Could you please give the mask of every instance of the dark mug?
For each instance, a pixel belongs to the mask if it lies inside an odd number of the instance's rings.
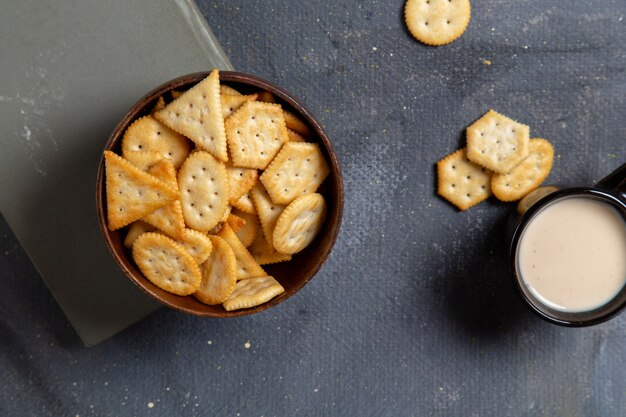
[[[608,320],[620,312],[626,305],[626,273],[620,272],[626,270],[626,236],[626,164],[624,164],[593,187],[563,189],[549,194],[535,203],[518,219],[513,232],[510,250],[510,264],[516,289],[529,307],[542,318],[552,323],[567,326],[589,326]],[[583,275],[595,266],[605,267],[607,258],[616,266],[614,270],[605,274]],[[556,253],[558,261],[569,259],[567,263],[558,263],[545,257]],[[606,297],[597,304],[584,304],[602,296]],[[598,242],[598,249],[587,246],[592,242]],[[582,248],[586,248],[581,255],[572,256]],[[611,237],[600,234],[600,230],[610,233]],[[572,238],[564,238],[572,231]],[[577,241],[582,243],[576,250]],[[589,233],[584,228],[594,231]]]

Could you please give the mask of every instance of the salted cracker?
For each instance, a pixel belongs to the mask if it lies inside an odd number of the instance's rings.
[[[223,304],[224,310],[231,311],[239,309],[255,307],[270,300],[284,292],[284,288],[272,276],[263,276],[237,282],[234,290],[228,298]]]
[[[201,280],[200,268],[193,258],[182,246],[171,239],[159,233],[148,232],[141,235],[136,239],[132,249],[132,257],[144,276],[155,285],[169,292],[183,296],[194,293],[199,287]]]
[[[105,163],[108,229],[113,230],[123,227],[168,204],[175,200],[178,194],[173,186],[143,171],[111,151],[104,151]]]
[[[238,209],[251,214],[255,213],[255,207],[251,198],[251,196],[250,192],[245,193],[240,199],[236,201],[236,202],[232,205]]]
[[[193,294],[195,298],[205,304],[212,305],[221,304],[230,296],[234,289],[237,281],[236,276],[236,259],[233,251],[226,241],[217,236],[209,236],[213,249],[207,261],[201,264],[202,276],[201,283],[197,291]]]
[[[228,184],[225,166],[208,152],[198,151],[189,156],[182,166],[178,174],[178,180],[183,213],[186,224],[199,231],[206,232],[215,227],[222,217],[228,206]]]
[[[210,256],[212,249],[212,243],[207,234],[191,229],[185,229],[182,238],[177,241],[180,243],[194,259],[199,265],[205,262]]]
[[[151,115],[147,115],[134,121],[126,130],[122,139],[122,156],[127,159],[130,159],[128,153],[134,151],[152,151],[160,153],[162,157],[172,160],[174,166],[178,169],[191,150],[191,143],[182,135],[171,129],[156,119]]]
[[[283,144],[289,140],[281,106],[277,104],[249,101],[244,104],[226,120],[225,126],[231,158],[234,166],[248,168],[265,169],[277,153]]]
[[[315,192],[329,174],[330,170],[318,145],[314,143],[287,142],[259,178],[265,187],[273,202],[280,204],[288,204],[296,198],[301,195]]]
[[[222,84],[221,83],[219,88],[221,96],[222,95],[242,95],[239,91],[232,87],[228,85]]]
[[[263,269],[254,259],[247,249],[238,238],[228,223],[225,223],[218,234],[222,238],[229,244],[233,251],[237,260],[237,280],[246,279],[259,276],[266,275],[265,271]]]
[[[487,113],[467,128],[466,132],[467,138],[467,158],[472,161],[497,173],[507,173],[528,156],[529,126],[517,122],[490,109]]]
[[[293,113],[291,111],[283,109],[283,114],[287,128],[290,129],[307,138],[311,136],[310,130],[306,123]]]
[[[273,233],[273,247],[278,251],[285,254],[294,254],[306,248],[314,239],[323,225],[326,214],[326,203],[323,196],[317,193],[312,193],[298,197],[286,207],[277,220]]]
[[[147,172],[150,167],[156,163],[164,159],[162,153],[155,151],[127,151],[124,156],[124,158],[140,169]]]
[[[222,112],[224,119],[228,118],[232,113],[242,106],[245,102],[257,100],[257,94],[252,94],[250,95],[221,95]]]
[[[158,209],[142,218],[143,221],[159,229],[169,236],[175,239],[183,239],[185,226],[181,202],[178,197],[176,200],[169,204]],[[171,161],[167,159],[162,159],[148,168],[148,173],[168,183],[178,191],[178,186],[175,169]]]
[[[306,138],[299,133],[289,128],[287,129],[289,141],[292,142],[306,142]]]
[[[138,220],[129,225],[126,236],[124,242],[124,246],[129,249],[131,249],[136,239],[142,234],[148,232],[154,231],[155,229],[154,227],[142,221]]]
[[[465,210],[475,205],[488,198],[491,194],[490,183],[492,172],[468,160],[466,156],[466,149],[462,148],[449,155],[437,162],[438,184],[437,193],[461,210]]]
[[[529,156],[525,159],[509,172],[505,174],[494,174],[491,180],[491,188],[495,196],[502,201],[513,201],[518,200],[539,186],[548,176],[552,167],[554,155],[554,151],[552,146],[547,140],[538,138],[536,139],[531,139],[529,143]]]
[[[186,136],[202,149],[206,150],[222,161],[228,160],[224,122],[220,97],[219,76],[218,70],[213,70],[209,76],[197,84],[170,103],[162,110],[155,113],[155,118],[159,120],[174,130]]]
[[[412,35],[419,41],[428,45],[438,46],[448,44],[462,35],[466,29],[469,23],[471,15],[471,8],[469,0],[408,0],[405,5],[404,14],[406,25]]]
[[[286,206],[284,205],[275,204],[270,197],[265,188],[260,182],[250,192],[258,217],[260,221],[263,233],[271,248],[273,249],[273,234],[276,223]]]
[[[263,233],[258,233],[253,243],[249,248],[250,253],[259,264],[262,265],[272,264],[291,260],[292,256],[288,254],[281,253],[275,250],[266,239]]]

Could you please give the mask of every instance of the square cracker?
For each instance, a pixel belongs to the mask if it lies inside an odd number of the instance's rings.
[[[226,120],[225,125],[230,153],[234,166],[248,168],[265,169],[277,153],[283,144],[289,140],[282,109],[278,104],[249,101],[244,104]]]
[[[528,156],[529,127],[500,114],[491,109],[487,113],[467,128],[467,159],[498,173],[507,173]]]
[[[219,223],[228,207],[228,182],[225,165],[207,152],[198,151],[191,154],[183,164],[178,174],[178,180],[183,213],[186,224],[195,229],[206,233]]]
[[[240,281],[238,281],[233,292],[223,304],[224,308],[229,311],[257,306],[266,302],[284,292],[284,288],[272,276],[262,276]]]
[[[490,183],[492,172],[468,160],[466,156],[466,150],[463,148],[451,154],[437,162],[438,182],[438,194],[450,202],[461,210],[465,210],[488,198],[491,194]]]
[[[220,95],[219,78],[218,70],[213,70],[210,75],[170,103],[162,110],[155,113],[156,118],[174,130],[188,137],[201,148],[208,151],[223,162],[228,160],[226,140]]]
[[[509,172],[505,174],[494,174],[491,180],[491,188],[494,194],[499,200],[506,201],[514,201],[520,199],[530,192],[535,189],[548,177],[553,163],[554,153],[552,145],[545,139],[536,138],[529,141],[529,156]]]
[[[287,142],[281,149],[274,159],[262,174],[260,179],[274,203],[281,204],[288,204],[300,195],[315,192],[329,174],[330,170],[318,145],[314,143]]]
[[[111,151],[104,151],[105,161],[106,183],[108,227],[112,231],[127,225],[164,206],[174,201],[178,196],[177,190],[170,184],[155,177],[143,171]]]

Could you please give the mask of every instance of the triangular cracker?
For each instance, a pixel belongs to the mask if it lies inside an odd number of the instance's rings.
[[[178,198],[178,191],[171,185],[141,170],[111,151],[105,151],[106,181],[108,226],[111,231],[127,225],[168,204]]]
[[[235,167],[231,164],[227,162],[226,167],[229,185],[229,202],[234,205],[241,198],[255,185],[258,177],[258,172],[256,169]]]
[[[222,161],[228,160],[224,122],[220,97],[219,80],[219,72],[215,69],[210,75],[170,103],[162,110],[154,114],[156,118],[174,130],[188,137],[201,148],[206,150]]]
[[[222,237],[230,246],[232,248],[237,260],[237,280],[246,279],[266,275],[265,271],[263,269],[255,260],[238,238],[228,223],[225,223],[219,233],[218,236]]]

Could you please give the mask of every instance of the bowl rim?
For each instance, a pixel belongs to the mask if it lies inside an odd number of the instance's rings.
[[[201,71],[180,76],[165,82],[153,89],[138,100],[134,104],[115,126],[104,144],[98,168],[96,183],[96,208],[99,227],[109,252],[125,276],[146,294],[163,305],[180,312],[203,317],[223,318],[244,316],[258,313],[281,303],[298,292],[317,274],[330,255],[338,237],[342,222],[344,205],[344,189],[343,178],[337,154],[333,146],[321,125],[304,106],[287,91],[266,80],[254,75],[232,71],[219,71],[220,83],[238,83],[268,91],[290,106],[304,118],[324,147],[337,190],[336,200],[336,225],[330,237],[328,249],[317,258],[313,267],[307,275],[281,296],[255,307],[239,310],[218,312],[194,310],[162,298],[145,285],[148,280],[143,275],[139,278],[121,262],[121,256],[115,250],[111,236],[106,223],[106,210],[104,151],[112,148],[121,139],[126,128],[145,110],[146,106],[165,93],[180,87],[193,85],[210,75],[210,71]]]

